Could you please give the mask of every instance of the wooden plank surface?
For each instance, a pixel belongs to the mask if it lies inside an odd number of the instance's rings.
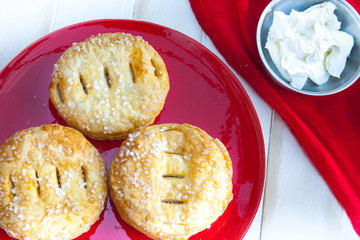
[[[271,131],[271,135],[267,175],[267,179],[265,189],[263,218],[261,240],[284,239],[300,240],[307,239],[341,240],[339,239],[354,240],[359,239],[354,230],[346,214],[331,192],[326,184],[314,168],[290,131],[287,126],[279,116],[275,114]]]
[[[0,41],[0,70],[14,57],[22,50],[37,39],[49,32],[51,21],[54,11],[55,1],[20,1],[16,0],[12,1],[0,0],[0,30],[1,34]]]

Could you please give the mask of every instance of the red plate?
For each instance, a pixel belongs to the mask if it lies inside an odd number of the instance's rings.
[[[107,32],[124,32],[142,36],[146,40],[158,51],[165,61],[170,76],[170,89],[165,106],[155,123],[188,123],[202,128],[213,137],[218,138],[224,143],[228,150],[232,159],[234,172],[233,183],[234,198],[223,215],[208,229],[192,237],[191,239],[241,239],[247,231],[257,211],[263,190],[265,171],[265,158],[262,131],[254,108],[248,96],[238,80],[225,64],[209,50],[194,40],[174,30],[150,23],[130,20],[97,20],[70,26],[46,35],[25,49],[6,66],[0,74],[0,144],[17,131],[29,127],[52,123],[66,124],[57,114],[49,99],[48,90],[54,65],[62,53],[74,42],[79,42],[92,35]],[[138,232],[121,220],[113,205],[108,201],[106,208],[102,214],[100,220],[95,223],[88,232],[81,235],[78,239],[106,240],[119,239],[149,239],[144,235]],[[121,143],[120,141],[98,141],[90,140],[103,156],[108,166],[115,155]],[[10,239],[3,230],[0,230],[0,239]]]

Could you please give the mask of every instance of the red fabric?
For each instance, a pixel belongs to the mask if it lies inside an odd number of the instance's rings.
[[[257,92],[263,99],[269,103],[286,122],[314,165],[325,180],[338,200],[342,205],[350,218],[356,232],[360,235],[360,80],[344,91],[333,95],[320,97],[308,96],[286,90],[274,83],[266,73],[257,51],[256,40],[256,29],[259,18],[263,10],[270,1],[266,0],[190,0],[193,11],[202,28],[212,40],[217,48],[227,61]],[[347,0],[359,13],[360,9],[360,0]]]

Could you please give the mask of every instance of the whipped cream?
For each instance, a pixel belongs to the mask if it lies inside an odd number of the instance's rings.
[[[266,45],[265,46],[269,51],[271,57],[276,66],[283,77],[290,81],[290,85],[301,90],[309,77],[315,84],[320,85],[328,81],[330,75],[339,78],[341,73],[345,67],[347,57],[348,57],[354,44],[354,40],[352,36],[345,32],[339,31],[341,24],[334,13],[336,6],[330,2],[326,2],[312,6],[303,12],[292,10],[289,16],[280,11],[275,11],[273,17],[273,23],[270,27]]]

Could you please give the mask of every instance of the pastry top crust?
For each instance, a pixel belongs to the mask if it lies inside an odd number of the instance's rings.
[[[217,139],[213,139],[201,129],[187,124],[163,124],[148,127],[129,135],[128,139],[122,144],[110,167],[109,177],[110,185],[110,196],[122,218],[133,227],[154,239],[186,239],[192,235],[210,226],[224,211],[232,198],[232,162],[224,145]]]
[[[18,239],[30,240],[35,239],[72,239],[87,231],[94,222],[98,219],[107,198],[106,167],[104,160],[96,149],[85,138],[82,134],[71,128],[51,124],[19,131],[5,141],[0,147],[0,226],[11,236]]]
[[[169,90],[169,79],[166,67],[162,59],[155,49],[141,37],[123,33],[106,33],[94,36],[74,45],[66,50],[55,65],[49,92],[50,98],[61,117],[71,126],[92,138],[101,140],[126,138],[128,133],[140,127],[148,126],[153,123],[156,117],[163,109],[166,97]]]

